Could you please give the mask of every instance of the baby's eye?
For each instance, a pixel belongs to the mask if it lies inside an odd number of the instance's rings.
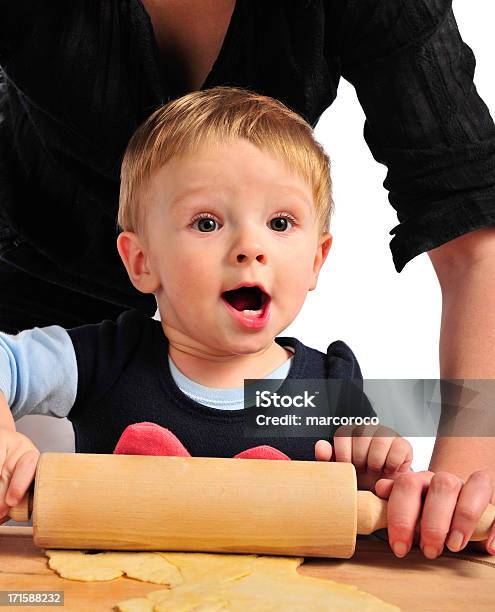
[[[215,219],[208,215],[201,215],[192,221],[191,227],[198,230],[203,233],[210,232],[214,231],[218,225],[218,223]]]
[[[293,226],[295,224],[295,220],[292,216],[287,213],[279,213],[277,216],[270,220],[269,224],[272,230],[279,232],[283,232],[287,230],[289,226]]]

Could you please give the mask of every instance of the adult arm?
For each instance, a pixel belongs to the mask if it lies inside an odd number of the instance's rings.
[[[443,301],[440,353],[442,378],[480,378],[494,376],[493,344],[495,288],[493,277],[494,240],[491,225],[495,224],[495,126],[473,83],[475,61],[472,52],[460,37],[449,0],[418,0],[414,2],[398,3],[391,0],[366,0],[360,4],[351,3],[343,29],[347,33],[342,42],[342,75],[354,85],[366,115],[365,138],[375,158],[389,168],[384,186],[389,190],[389,200],[397,211],[400,224],[390,232],[395,235],[390,245],[397,271],[401,271],[407,262],[420,253],[429,252],[441,286]],[[464,479],[475,471],[483,469],[494,475],[495,438],[461,438],[437,439],[430,469],[451,471]]]
[[[433,250],[428,253],[436,272],[442,290],[442,315],[440,339],[440,370],[442,379],[495,379],[495,228],[490,227],[468,233]],[[453,472],[465,481],[472,472],[481,469],[487,470],[495,481],[495,437],[481,437],[453,437],[437,438],[431,460],[429,469],[434,472],[443,471]],[[495,396],[494,405],[484,408],[495,414]],[[487,385],[488,391],[495,386],[495,380]],[[491,502],[495,503],[495,494]]]

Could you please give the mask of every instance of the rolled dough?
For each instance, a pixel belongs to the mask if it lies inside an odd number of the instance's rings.
[[[164,585],[168,588],[151,592],[145,597],[129,599],[118,603],[117,607],[120,612],[213,612],[222,611],[243,612],[247,611],[260,612],[270,611],[299,612],[306,610],[321,612],[348,610],[368,612],[381,611],[398,611],[398,608],[352,586],[301,575],[295,570],[305,560],[301,557],[291,557],[196,553],[140,552],[105,552],[92,554],[81,551],[46,550],[49,566],[63,577],[68,579],[92,581],[110,580],[125,574],[129,577]]]

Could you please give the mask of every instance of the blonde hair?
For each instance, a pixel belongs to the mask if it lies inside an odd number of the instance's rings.
[[[154,172],[172,159],[193,151],[206,142],[225,142],[241,138],[278,157],[294,172],[298,174],[312,189],[317,221],[322,235],[328,231],[333,205],[331,190],[330,161],[322,146],[316,141],[311,126],[297,114],[275,99],[243,89],[223,86],[190,93],[159,108],[139,127],[130,140],[122,163],[118,223],[122,229],[142,234],[144,229],[143,207],[140,203],[140,194]]]

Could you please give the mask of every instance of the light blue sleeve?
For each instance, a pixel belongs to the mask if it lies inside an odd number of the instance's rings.
[[[0,387],[11,409],[12,415],[15,420],[29,414],[42,414],[62,418],[70,412],[76,398],[78,377],[76,356],[70,336],[64,328],[55,325],[47,327],[25,330],[16,335],[11,335],[0,332]]]

